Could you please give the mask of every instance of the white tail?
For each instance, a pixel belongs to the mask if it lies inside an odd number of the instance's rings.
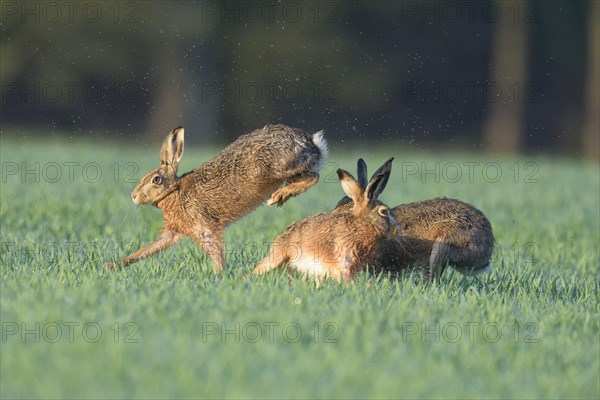
[[[319,172],[323,167],[329,155],[329,151],[327,142],[323,136],[324,132],[323,130],[317,132],[312,136],[312,140],[319,150],[321,155],[319,162],[315,169],[312,169],[312,172]]]

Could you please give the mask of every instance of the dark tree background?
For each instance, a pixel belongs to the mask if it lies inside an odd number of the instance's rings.
[[[346,142],[396,141],[424,146],[457,147],[503,153],[543,151],[600,158],[599,95],[599,7],[597,1],[426,1],[362,1],[219,2],[215,1],[77,1],[71,2],[1,1],[1,27],[2,134],[46,135],[50,133],[89,136],[111,135],[139,141],[146,135],[162,137],[166,131],[180,124],[188,128],[190,142],[226,142],[240,134],[274,121],[311,130],[325,129],[328,136]]]

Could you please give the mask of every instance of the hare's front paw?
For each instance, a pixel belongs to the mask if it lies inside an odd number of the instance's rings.
[[[278,208],[279,207],[280,207],[293,195],[284,188],[282,188],[273,193],[271,197],[268,201],[267,204],[270,206],[276,204]]]

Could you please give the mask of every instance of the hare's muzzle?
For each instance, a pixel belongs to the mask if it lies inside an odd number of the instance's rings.
[[[399,241],[401,237],[401,232],[402,230],[400,225],[397,220],[393,217],[391,213],[390,213],[388,221],[390,227],[388,231],[388,239],[395,240]]]
[[[132,193],[131,195],[133,203],[137,205],[139,204],[138,201],[138,195],[136,193]]]

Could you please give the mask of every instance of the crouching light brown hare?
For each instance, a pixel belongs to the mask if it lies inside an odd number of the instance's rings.
[[[163,212],[163,226],[158,239],[116,263],[108,264],[112,268],[118,264],[130,264],[164,250],[175,244],[183,236],[191,237],[211,258],[217,272],[222,271],[224,263],[223,244],[223,233],[226,226],[252,211],[268,198],[268,204],[281,207],[288,199],[305,191],[317,183],[319,179],[319,172],[328,155],[328,147],[321,131],[311,135],[283,125],[269,125],[240,137],[224,149],[214,158],[193,171],[177,176],[178,165],[184,151],[184,129],[179,127],[169,133],[163,143],[160,153],[160,166],[143,177],[132,193],[132,199],[135,204],[142,205],[151,204]]]
[[[259,275],[287,264],[307,276],[315,278],[318,282],[327,277],[340,281],[350,282],[355,275],[367,265],[372,265],[376,260],[376,256],[385,243],[398,240],[398,224],[388,207],[377,200],[382,188],[383,173],[376,175],[364,188],[346,171],[339,169],[337,173],[343,190],[354,203],[343,212],[317,214],[296,222],[276,238],[267,256],[258,265],[254,270],[255,274]]]
[[[397,274],[416,267],[421,269],[425,281],[430,282],[442,274],[447,265],[465,275],[478,275],[492,271],[490,260],[494,243],[494,239],[490,223],[483,213],[472,205],[446,197],[398,205],[390,210],[399,223],[401,229],[400,242],[386,243],[386,248],[379,253],[378,265],[382,266],[382,271]],[[360,158],[357,165],[357,175],[359,184],[364,188],[367,184],[367,164]],[[384,175],[381,184],[381,191],[386,186],[391,170],[392,158],[375,172],[374,176]],[[345,197],[338,204],[333,212],[347,212],[353,207],[351,198]]]

